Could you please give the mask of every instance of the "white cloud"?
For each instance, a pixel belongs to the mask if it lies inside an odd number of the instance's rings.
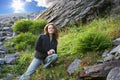
[[[32,2],[32,0],[26,0],[26,2]]]
[[[12,3],[11,7],[14,9],[14,13],[25,12],[24,5],[25,7],[25,3],[20,0],[13,0]]]
[[[40,6],[47,7],[46,0],[33,0],[37,2],[37,6]]]
[[[34,1],[37,2],[37,6],[48,7],[54,3],[60,1],[58,0],[26,0],[26,2],[30,2]]]

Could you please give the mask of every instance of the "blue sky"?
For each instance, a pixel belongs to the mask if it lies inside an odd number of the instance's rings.
[[[41,3],[38,2],[41,0],[37,0],[39,1],[35,0],[0,0],[0,14],[7,14],[16,13],[29,12],[33,12],[37,11],[44,10],[47,8],[43,6],[39,6],[41,5],[40,4],[42,5],[43,2],[39,2]],[[42,0],[40,1],[44,1]],[[37,4],[39,3],[39,5]]]

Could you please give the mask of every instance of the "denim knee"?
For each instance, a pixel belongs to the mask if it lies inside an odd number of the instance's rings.
[[[52,54],[52,59],[55,60],[59,57],[58,56],[57,54]]]

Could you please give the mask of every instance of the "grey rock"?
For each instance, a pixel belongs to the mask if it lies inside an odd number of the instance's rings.
[[[84,70],[80,72],[79,77],[80,78],[86,78],[83,80],[87,80],[88,77],[89,79],[90,80],[98,80],[93,78],[98,78],[100,80],[105,80],[110,71],[112,69],[116,67],[120,67],[120,61],[118,60],[113,60],[115,61],[105,62],[101,64],[98,64],[91,66],[84,67]],[[105,78],[105,79],[101,79],[101,78]],[[82,73],[83,73],[83,74],[82,75]],[[119,80],[119,79],[118,78],[118,80]]]
[[[11,30],[10,29],[10,27],[3,27],[3,31]]]
[[[120,0],[113,0],[113,1],[116,7],[117,6],[120,4]]]
[[[102,57],[107,57],[109,55],[106,55],[110,52],[108,50],[106,51],[102,54]]]
[[[6,52],[1,50],[0,53],[1,54],[5,54]]]
[[[104,61],[111,61],[115,59],[115,56],[114,55],[110,55],[106,57],[105,56]]]
[[[7,78],[3,78],[1,79],[0,80],[9,80]]]
[[[117,60],[120,60],[120,56],[118,56],[114,58]]]
[[[3,44],[3,42],[0,42],[0,46],[4,45]]]
[[[8,52],[6,48],[2,45],[0,47],[0,55],[3,54],[7,54]]]
[[[13,39],[13,37],[11,37],[7,36],[5,40]]]
[[[7,78],[8,80],[14,78],[14,75],[10,73],[7,73]]]
[[[0,67],[0,73],[2,73],[4,71],[3,68]]]
[[[4,58],[5,57],[6,51],[4,51],[0,50],[0,58]]]
[[[120,67],[116,67],[112,69],[109,73],[106,80],[120,80]]]
[[[5,62],[6,61],[2,58],[0,58],[0,64],[4,64]]]
[[[8,34],[6,32],[2,31],[0,33],[0,37],[6,36]]]
[[[120,45],[116,46],[118,47],[113,48],[110,52],[110,54],[116,55],[114,54],[119,53],[120,53]]]
[[[85,22],[90,21],[94,19],[100,15],[101,16],[107,16],[103,14],[107,14],[107,13],[109,14],[114,7],[112,7],[113,6],[116,5],[115,0],[59,0],[59,1],[51,6],[46,10],[39,15],[36,19],[43,19],[49,21],[47,22],[52,22],[56,24],[58,28],[61,28],[71,23],[72,21],[72,23],[77,25],[78,22],[87,23]],[[120,5],[120,4],[119,2],[117,6]],[[112,6],[110,5],[112,4]]]
[[[118,38],[114,40],[113,39],[112,44],[116,46],[119,45],[120,45],[120,38]]]
[[[0,37],[0,41],[4,41],[6,37]]]
[[[76,70],[80,67],[81,60],[79,59],[75,59],[70,65],[67,69],[67,71],[69,74],[70,75]]]
[[[99,64],[104,62],[104,60],[97,60],[97,63],[95,64]]]
[[[10,64],[15,64],[16,63],[16,59],[20,56],[17,54],[7,54],[5,57],[5,63]]]
[[[7,51],[7,50],[4,46],[0,46],[0,50],[8,52]]]

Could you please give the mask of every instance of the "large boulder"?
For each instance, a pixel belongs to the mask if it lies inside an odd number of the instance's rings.
[[[106,80],[106,78],[110,71],[111,70],[116,67],[120,67],[120,61],[118,60],[114,60],[116,61],[105,62],[101,64],[98,64],[91,66],[84,67],[83,72],[82,70],[79,74],[79,79],[90,80]]]
[[[70,65],[67,69],[67,71],[69,74],[70,76],[73,72],[74,74],[74,71],[78,69],[80,67],[80,63],[83,62],[79,59],[75,59]]]
[[[81,22],[83,23],[87,23],[85,22],[90,21],[99,16],[103,17],[106,16],[108,15],[106,14],[111,14],[109,13],[113,14],[112,11],[113,13],[113,8],[115,8],[119,6],[120,5],[120,1],[118,0],[60,0],[58,1],[46,10],[44,12],[40,13],[40,15],[35,19],[44,19],[48,21],[49,22],[54,22],[58,27],[59,28],[63,27],[69,24],[69,23],[73,23],[77,25],[77,24]]]
[[[120,67],[116,67],[112,69],[109,73],[107,77],[107,80],[120,80]]]

